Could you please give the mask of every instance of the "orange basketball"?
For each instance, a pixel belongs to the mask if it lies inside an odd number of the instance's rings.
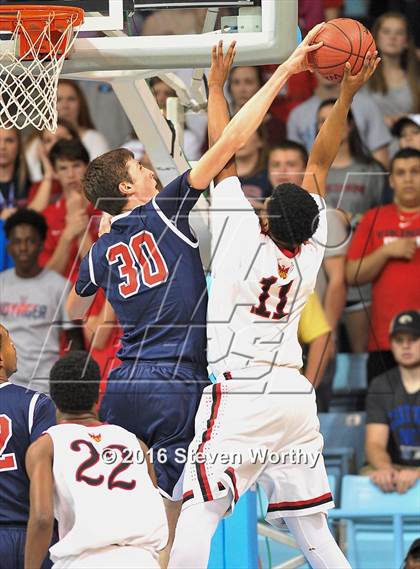
[[[369,52],[373,53],[376,49],[375,42],[369,30],[356,20],[345,18],[338,18],[325,23],[313,40],[312,43],[323,41],[323,46],[317,50],[310,53],[308,57],[309,61],[319,73],[332,82],[340,82],[343,76],[345,63],[349,62],[351,66],[351,70],[352,74],[356,74],[361,70],[366,53]]]

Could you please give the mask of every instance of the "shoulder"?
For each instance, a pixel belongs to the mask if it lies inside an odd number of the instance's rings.
[[[163,187],[163,189],[154,197],[159,198],[162,194],[164,195],[167,193],[173,192],[174,190],[179,188],[183,188],[195,191],[202,191],[200,190],[196,190],[190,185],[189,180],[189,176],[191,169],[186,170],[186,171],[179,175]]]
[[[364,225],[373,223],[378,217],[379,216],[383,215],[384,211],[383,210],[389,206],[377,206],[366,211],[363,215],[359,224],[356,229],[356,232],[360,227]]]
[[[13,268],[11,268],[0,272],[0,281],[7,282],[14,279],[15,275],[15,269]]]
[[[42,280],[46,281],[51,285],[55,286],[61,290],[63,290],[68,284],[68,280],[66,279],[60,274],[55,271],[49,270],[51,269],[44,268],[41,274]]]
[[[54,203],[47,206],[42,212],[42,214],[46,219],[48,226],[52,222],[57,219],[57,216],[61,217],[61,216],[65,215],[66,211],[66,205],[64,199],[59,199]]]
[[[236,176],[231,176],[222,180],[222,181],[215,185],[214,191],[219,193],[221,191],[225,192],[228,191],[241,191],[241,183],[240,179]]]
[[[369,386],[368,391],[368,395],[393,395],[397,388],[400,380],[400,373],[398,367],[395,367],[390,370],[374,378]]]
[[[18,408],[25,413],[32,408],[32,413],[34,412],[35,406],[40,398],[44,398],[49,399],[46,395],[16,384],[9,382],[7,382],[1,386],[0,393],[2,393],[9,399],[13,399],[14,403],[13,404],[14,408]]]
[[[391,203],[391,204],[377,206],[377,207],[369,209],[362,218],[363,223],[367,223],[367,222],[376,224],[380,223],[387,222],[396,216],[396,208],[395,204]]]
[[[106,139],[104,135],[100,132],[94,129],[87,129],[82,136],[82,142],[87,144],[92,143],[98,142],[98,141],[102,142],[106,142]]]
[[[372,97],[373,93],[366,88],[358,92],[354,97],[352,105],[352,109],[355,108],[359,113],[363,113],[369,120],[370,117],[370,113],[372,110],[378,110],[378,106],[376,102]]]
[[[101,426],[105,431],[105,433],[111,433],[109,432],[115,433],[115,436],[119,436],[122,438],[128,438],[133,440],[136,441],[138,440],[136,436],[131,432],[124,428],[118,425],[114,424],[108,424],[106,423]]]

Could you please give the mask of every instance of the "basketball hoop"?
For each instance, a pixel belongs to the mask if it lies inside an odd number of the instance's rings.
[[[0,32],[4,37],[5,31],[9,36],[7,40],[0,36],[0,127],[22,129],[30,125],[39,130],[45,129],[55,131],[57,124],[57,111],[56,107],[58,79],[65,59],[71,48],[77,35],[77,29],[84,21],[84,12],[81,8],[57,6],[27,5],[1,5],[0,10]]]

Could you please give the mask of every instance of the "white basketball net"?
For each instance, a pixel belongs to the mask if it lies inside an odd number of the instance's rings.
[[[58,81],[65,57],[71,48],[75,40],[78,31],[73,28],[73,21],[70,15],[66,29],[62,33],[58,41],[53,42],[51,38],[51,25],[55,17],[54,13],[47,16],[43,30],[36,39],[32,39],[26,30],[19,12],[17,26],[10,39],[6,41],[0,41],[0,127],[22,129],[30,125],[39,130],[47,129],[54,132],[57,127],[57,87]],[[28,43],[28,49],[23,56],[17,55],[21,36],[25,38]],[[48,54],[41,52],[41,47],[47,41],[51,47]],[[28,56],[32,60],[24,61]]]

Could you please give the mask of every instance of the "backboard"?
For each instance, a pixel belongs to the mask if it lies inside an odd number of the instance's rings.
[[[64,0],[20,1],[16,4],[72,5],[82,7],[85,11],[85,23],[81,26],[79,36],[69,59],[65,62],[62,75],[92,79],[111,79],[116,76],[139,74],[137,70],[209,67],[210,61],[210,48],[221,37],[228,43],[235,38],[237,42],[236,65],[255,65],[269,63],[281,63],[296,46],[297,0]]]

